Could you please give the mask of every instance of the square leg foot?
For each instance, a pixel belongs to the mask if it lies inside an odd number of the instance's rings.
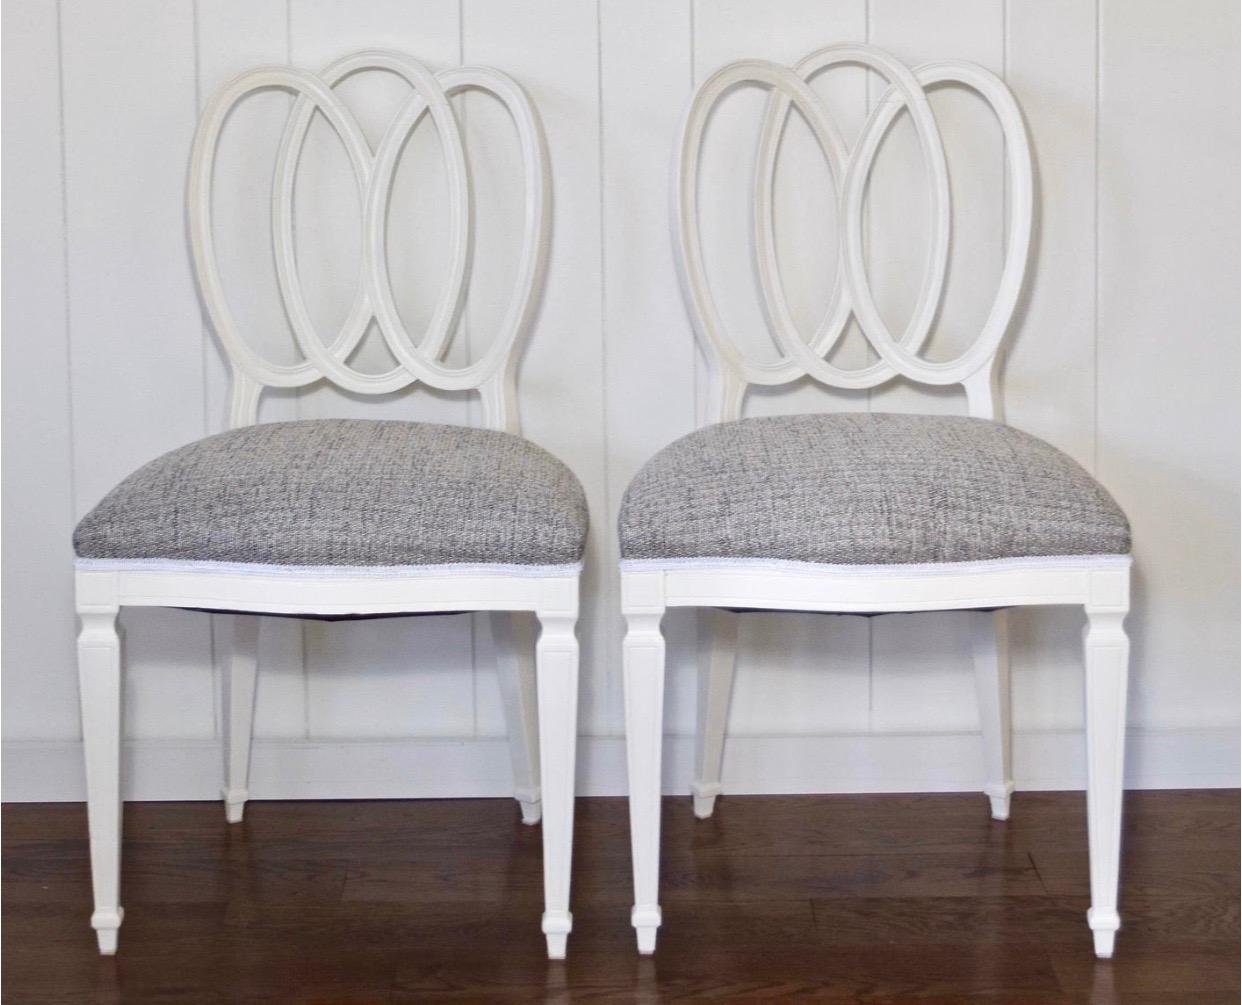
[[[1114,953],[1115,946],[1116,932],[1111,930],[1105,931],[1093,931],[1094,946],[1096,957],[1103,959],[1111,959]]]
[[[1009,820],[1011,797],[1014,791],[1014,784],[1008,781],[1002,785],[993,786],[989,785],[984,790],[990,801],[992,818],[999,821]]]
[[[636,933],[638,950],[641,955],[652,955],[656,949],[657,933],[662,921],[662,914],[658,905],[636,906],[632,909],[631,921]]]
[[[248,790],[242,789],[223,789],[222,793],[225,809],[226,821],[231,824],[240,823],[243,819],[245,806],[248,799]]]
[[[1116,933],[1120,926],[1120,918],[1116,912],[1097,912],[1092,908],[1088,913],[1088,922],[1093,934],[1094,946],[1096,957],[1103,959],[1111,959],[1114,953]]]
[[[521,817],[522,823],[529,826],[533,826],[540,823],[542,815],[542,806],[541,801],[537,799],[532,801],[522,800],[518,799],[521,810]]]
[[[572,928],[572,914],[564,911],[557,912],[545,911],[542,921],[542,930],[546,936],[548,952],[548,958],[552,960],[565,960],[567,949],[567,938]]]
[[[694,813],[697,819],[707,819],[712,816],[717,798],[721,793],[721,785],[717,783],[704,784],[695,782],[691,785],[693,798]]]
[[[97,911],[92,915],[91,924],[95,931],[100,955],[107,956],[113,956],[117,952],[119,936],[119,928],[123,919],[124,910],[118,907],[113,911]]]
[[[546,935],[547,947],[547,952],[549,960],[565,960],[567,953],[567,933],[550,933]]]

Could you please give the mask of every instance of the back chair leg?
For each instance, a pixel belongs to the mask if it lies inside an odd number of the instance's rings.
[[[503,705],[507,724],[514,781],[514,795],[520,805],[523,823],[531,825],[539,823],[541,817],[539,731],[535,658],[534,619],[527,613],[492,612],[490,621]]]
[[[549,959],[565,959],[568,933],[572,930],[572,916],[569,911],[573,832],[579,648],[575,633],[576,611],[539,611],[541,629],[536,649],[540,776],[542,796],[545,906],[541,927],[546,936]]]
[[[249,794],[248,785],[251,756],[254,711],[257,685],[257,671],[260,618],[252,615],[234,615],[232,619],[231,647],[225,673],[225,785],[222,791],[227,822],[241,823]]]
[[[1126,611],[1088,609],[1084,639],[1085,659],[1088,823],[1090,866],[1091,906],[1088,915],[1097,957],[1108,958],[1113,955],[1116,931],[1121,927],[1117,906],[1119,873],[1129,642],[1123,626]]]
[[[1014,790],[1011,761],[1010,674],[1008,616],[1006,611],[969,613],[985,768],[985,793],[990,799],[992,817],[997,820],[1008,820],[1011,796]]]
[[[94,903],[91,925],[95,928],[100,954],[115,955],[123,912],[119,900],[122,803],[120,792],[121,709],[120,640],[116,628],[117,607],[82,606],[80,591],[78,612],[82,623],[77,640],[81,712],[86,774],[90,850]]]
[[[658,900],[660,835],[662,735],[665,665],[665,641],[659,626],[664,612],[663,583],[661,574],[622,574],[623,612],[628,625],[623,644],[623,676],[632,860],[635,900],[631,915],[640,954],[653,954],[662,917]]]
[[[712,815],[717,797],[722,791],[721,776],[726,729],[735,672],[737,637],[737,613],[712,608],[699,614],[698,712],[695,775],[692,788],[695,817],[706,819]]]

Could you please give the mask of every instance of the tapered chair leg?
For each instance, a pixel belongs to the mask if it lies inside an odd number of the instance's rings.
[[[979,712],[985,764],[985,793],[991,802],[991,812],[994,819],[1007,821],[1010,811],[1010,801],[1014,788],[1011,763],[1010,673],[1008,618],[1007,611],[971,612],[970,618]]]
[[[231,649],[224,679],[225,701],[225,785],[222,791],[227,822],[240,823],[249,794],[248,783],[251,756],[254,710],[257,685],[257,671],[260,618],[249,615],[232,616],[232,632]]]
[[[1112,957],[1120,919],[1117,909],[1119,874],[1129,642],[1123,627],[1125,612],[1087,610],[1088,623],[1084,635],[1086,687],[1087,790],[1091,899],[1088,921],[1093,934],[1096,955],[1102,958]]]
[[[712,815],[717,797],[721,792],[722,763],[727,722],[735,672],[737,637],[737,615],[732,612],[714,609],[701,612],[699,624],[698,710],[695,774],[692,786],[694,811],[696,818],[705,819]]]
[[[525,613],[493,612],[490,621],[503,705],[507,724],[514,779],[514,794],[521,808],[522,820],[529,825],[537,824],[541,819],[539,728],[535,658],[534,619]]]
[[[623,607],[627,625],[623,646],[623,676],[632,860],[635,900],[631,915],[640,954],[653,954],[662,917],[658,896],[660,839],[661,779],[665,661],[665,642],[659,625],[664,612],[661,576],[634,574],[623,576]]]
[[[569,908],[574,810],[574,787],[577,725],[578,661],[579,650],[575,633],[576,611],[551,613],[539,611],[541,629],[536,649],[537,693],[539,736],[545,900],[542,929],[546,936],[549,959],[565,959],[568,933],[572,930],[572,917]]]
[[[120,792],[121,702],[120,640],[116,628],[117,608],[105,609],[93,605],[86,609],[79,603],[81,626],[77,640],[81,713],[86,775],[90,850],[94,903],[91,925],[95,928],[100,954],[115,955],[123,913],[119,899],[122,802]]]

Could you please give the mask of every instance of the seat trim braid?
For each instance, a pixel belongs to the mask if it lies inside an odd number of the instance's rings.
[[[188,574],[213,574],[331,580],[350,579],[430,578],[457,575],[489,575],[524,578],[555,578],[578,575],[582,569],[582,563],[544,565],[493,563],[462,563],[386,566],[320,565],[316,566],[245,563],[204,560],[75,558],[74,569],[83,572],[109,572],[154,571]]]
[[[1083,554],[1079,555],[1026,556],[974,561],[933,563],[837,564],[745,557],[699,557],[622,559],[619,566],[622,572],[701,570],[716,570],[766,572],[789,572],[870,578],[901,576],[944,576],[1006,570],[1022,571],[1089,567],[1102,569],[1125,568],[1131,564],[1132,556],[1128,554]]]

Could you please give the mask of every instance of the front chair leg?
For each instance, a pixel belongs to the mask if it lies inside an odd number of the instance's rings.
[[[232,633],[231,650],[225,673],[225,741],[226,755],[225,786],[222,791],[227,822],[240,823],[249,794],[248,788],[257,679],[258,644],[261,619],[251,615],[232,616]]]
[[[1014,790],[1011,762],[1010,674],[1008,613],[1004,610],[992,612],[971,612],[968,616],[970,620],[980,722],[985,762],[985,794],[989,797],[993,819],[1004,821],[1009,817],[1011,796]]]
[[[1084,635],[1086,690],[1087,787],[1091,904],[1087,919],[1093,934],[1096,956],[1107,959],[1113,955],[1116,931],[1121,927],[1117,907],[1119,874],[1129,642],[1123,626],[1126,611],[1097,611],[1087,608],[1088,623]]]
[[[541,927],[546,936],[549,959],[565,959],[567,937],[572,928],[572,916],[569,911],[574,807],[574,788],[577,726],[578,644],[575,633],[576,611],[542,611],[538,612],[541,629],[536,648],[540,773],[542,795],[545,908]]]
[[[633,875],[635,900],[631,915],[640,954],[653,954],[662,917],[658,901],[660,838],[662,737],[665,665],[665,642],[659,625],[664,611],[662,579],[658,573],[623,576],[623,607],[627,625],[623,646],[623,678]]]
[[[99,950],[102,955],[115,955],[123,913],[119,899],[122,803],[120,792],[121,705],[120,640],[116,628],[117,607],[83,606],[79,589],[79,615],[82,622],[77,641],[81,712],[86,776],[90,850],[94,905],[91,923],[96,932]]]
[[[501,692],[508,733],[514,780],[514,796],[520,804],[523,823],[530,825],[539,823],[541,814],[539,740],[539,729],[534,642],[534,619],[525,613],[492,612],[490,621]]]

